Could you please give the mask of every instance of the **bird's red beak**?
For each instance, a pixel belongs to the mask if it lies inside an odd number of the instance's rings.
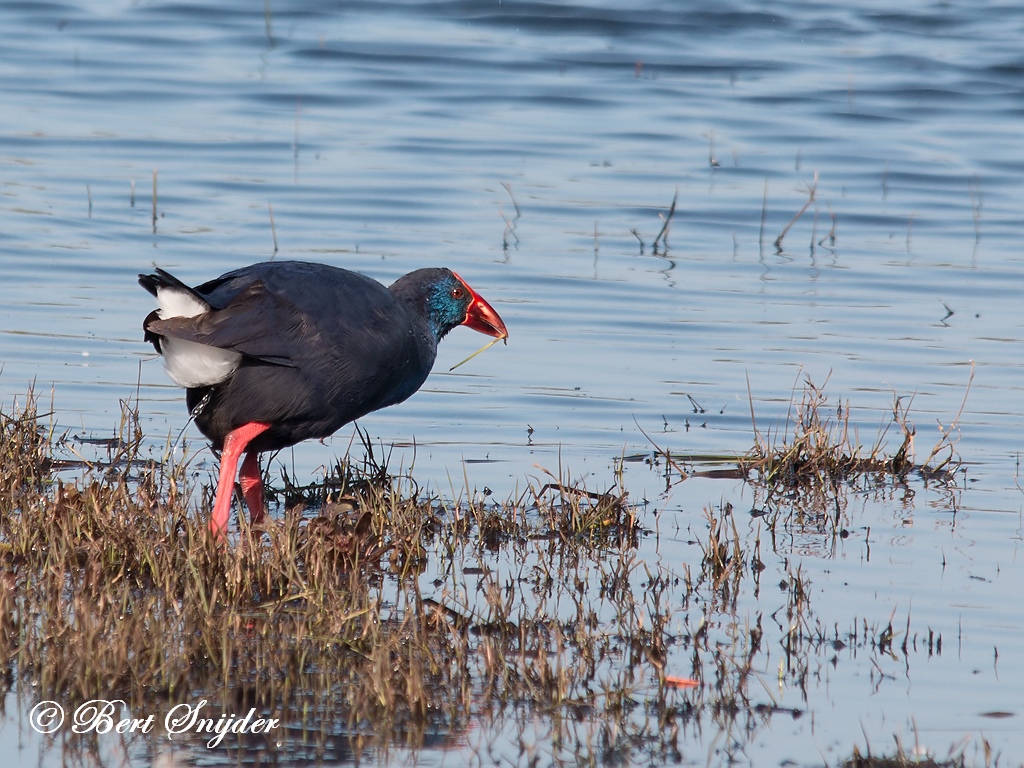
[[[493,307],[470,287],[462,278],[455,274],[455,276],[462,284],[471,296],[471,301],[467,309],[467,315],[462,324],[481,333],[501,339],[506,339],[509,335],[504,323]]]

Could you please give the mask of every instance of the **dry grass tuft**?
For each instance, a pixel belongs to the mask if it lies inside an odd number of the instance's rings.
[[[800,493],[809,489],[832,488],[864,475],[903,481],[912,471],[934,477],[947,477],[956,471],[958,463],[951,434],[947,431],[922,465],[913,462],[915,429],[909,420],[909,405],[897,396],[894,401],[891,422],[883,427],[875,442],[867,450],[859,443],[856,431],[850,427],[850,403],[841,401],[832,407],[825,391],[806,377],[801,398],[794,403],[788,423],[780,435],[764,435],[755,427],[755,445],[742,465],[763,485]],[[885,438],[893,427],[900,433],[900,445],[890,456],[884,453]],[[948,450],[948,456],[936,466],[929,466],[931,460]]]
[[[908,417],[912,400],[894,397],[891,417],[868,448],[861,444],[856,429],[851,426],[851,406],[847,400],[831,404],[825,390],[806,378],[801,396],[793,401],[788,418],[780,432],[764,434],[758,429],[751,402],[751,415],[754,420],[755,446],[737,464],[743,477],[765,493],[764,514],[773,525],[780,517],[780,510],[786,510],[783,517],[838,532],[848,492],[903,487],[912,495],[907,485],[911,474],[926,481],[955,488],[960,462],[955,446],[959,414],[950,427],[940,427],[942,437],[923,462],[916,463],[914,453],[916,430]],[[898,447],[890,453],[886,452],[888,437],[893,430],[898,434]]]
[[[470,731],[497,733],[528,763],[681,762],[686,745],[709,739],[737,758],[773,717],[799,718],[801,709],[779,707],[764,680],[778,670],[779,684],[801,691],[802,701],[822,657],[844,647],[873,659],[917,652],[917,635],[896,645],[890,616],[874,621],[853,619],[848,630],[824,626],[814,615],[810,584],[799,563],[777,553],[762,562],[759,522],[739,524],[730,505],[708,506],[694,536],[692,561],[667,564],[651,552],[648,512],[638,509],[619,485],[597,493],[546,469],[514,498],[501,502],[465,490],[465,499],[430,496],[407,477],[394,476],[365,439],[362,463],[340,461],[321,483],[301,487],[285,473],[276,492],[283,509],[267,527],[255,530],[243,522],[226,547],[210,539],[206,524],[209,491],[193,488],[188,460],[171,467],[146,456],[137,412],[126,405],[115,435],[92,446],[103,458],[55,459],[55,453],[89,452],[46,425],[32,397],[0,420],[0,694],[15,693],[24,709],[45,698],[73,706],[91,699],[122,699],[131,713],[165,712],[176,704],[210,700],[214,716],[248,711],[282,720],[282,730],[265,737],[229,735],[224,743],[241,762],[385,760],[389,749],[465,749]],[[848,432],[841,414],[838,428],[828,420],[821,392],[812,389],[791,442],[769,449],[747,470],[778,489],[824,482],[838,496],[851,470],[850,450],[821,450]],[[97,736],[65,734],[60,746],[74,763],[92,764]],[[196,734],[189,748],[205,756],[205,738]],[[929,629],[926,653],[942,651]],[[762,578],[780,585],[762,592]]]
[[[891,756],[880,756],[862,755],[855,749],[853,755],[841,764],[842,768],[964,768],[968,765],[962,754],[954,756],[944,760],[937,760],[928,755],[920,756],[913,754],[907,754],[900,745],[895,753]]]
[[[634,549],[644,531],[624,492],[593,493],[556,477],[503,504],[459,503],[424,495],[409,478],[393,477],[369,449],[362,467],[342,461],[323,482],[303,489],[285,476],[282,494],[290,503],[279,518],[259,531],[244,524],[225,549],[207,534],[205,514],[195,513],[186,460],[171,468],[144,456],[137,413],[126,406],[117,435],[105,442],[105,459],[58,462],[54,450],[78,450],[68,442],[53,441],[31,398],[2,421],[3,497],[0,501],[0,655],[8,674],[0,684],[25,696],[58,700],[70,707],[97,697],[124,700],[132,711],[165,711],[175,703],[207,698],[225,713],[253,707],[286,723],[293,739],[268,739],[263,750],[292,749],[297,739],[321,759],[402,745],[418,748],[430,739],[461,739],[472,715],[506,710],[526,725],[536,712],[578,707],[628,721],[630,690],[660,673],[675,608],[659,601],[664,590],[636,590],[642,568]],[[652,750],[646,725],[644,738],[610,739],[605,750]],[[598,582],[601,616],[588,597]],[[567,592],[576,610],[565,614]],[[433,573],[431,597],[422,591]],[[82,749],[89,751],[89,736],[80,736]]]

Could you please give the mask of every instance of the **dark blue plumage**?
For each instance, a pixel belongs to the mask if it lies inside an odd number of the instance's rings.
[[[284,448],[306,439],[327,437],[349,422],[375,410],[401,402],[417,391],[426,379],[435,360],[438,341],[460,323],[491,336],[507,337],[507,331],[498,314],[457,275],[447,269],[421,269],[404,276],[388,288],[364,275],[326,265],[302,262],[266,262],[236,270],[191,289],[163,270],[139,277],[141,284],[160,300],[161,308],[149,314],[144,323],[146,337],[164,357],[170,376],[187,389],[186,400],[200,430],[226,455],[231,448],[236,458],[243,449],[249,451],[243,469],[243,491],[259,452]],[[230,490],[219,486],[213,526],[222,530],[230,503]]]

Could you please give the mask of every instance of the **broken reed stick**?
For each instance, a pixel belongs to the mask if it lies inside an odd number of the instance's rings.
[[[767,212],[768,196],[768,179],[765,177],[764,184],[764,188],[761,215],[758,244],[763,247]]]
[[[273,252],[272,259],[278,252],[278,244],[276,236],[276,230],[272,206],[273,205],[268,201],[268,208],[273,244]]]
[[[663,226],[654,240],[652,246],[655,253],[657,253],[660,240],[667,251],[667,236],[671,222],[675,212],[678,195],[678,187],[677,187],[668,213],[663,220]]]
[[[468,362],[495,344],[503,340],[507,343],[507,337],[497,337],[492,340],[460,362],[450,368],[448,372],[451,372]]]
[[[816,199],[816,190],[818,182],[818,173],[815,171],[813,184],[808,187],[808,199],[798,212],[784,228],[774,242],[774,246],[781,252],[782,248],[782,242],[789,230],[801,217]]]

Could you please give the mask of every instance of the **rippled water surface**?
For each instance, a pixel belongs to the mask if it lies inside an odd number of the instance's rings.
[[[498,309],[511,338],[452,373],[446,371],[483,341],[461,328],[444,341],[435,373],[412,400],[360,422],[429,488],[486,487],[505,497],[547,468],[600,489],[613,483],[617,459],[661,447],[684,453],[742,453],[752,446],[750,399],[763,426],[779,423],[804,375],[850,405],[863,443],[872,443],[896,396],[910,397],[920,459],[955,421],[965,471],[958,491],[918,488],[913,500],[864,499],[849,509],[853,534],[836,552],[796,547],[824,624],[866,620],[909,624],[915,637],[941,632],[944,649],[882,668],[839,653],[801,692],[762,669],[765,698],[804,715],[772,718],[740,752],[753,765],[836,763],[857,745],[885,751],[896,734],[943,757],[958,742],[987,740],[1007,765],[1024,761],[1024,617],[1019,602],[1022,493],[1016,482],[1024,409],[1017,372],[1023,335],[1024,13],[1012,4],[953,2],[756,3],[547,3],[487,0],[431,2],[83,3],[4,3],[0,14],[0,394],[7,405],[33,383],[53,401],[59,424],[86,435],[109,435],[124,400],[137,398],[155,452],[185,424],[184,400],[142,341],[140,323],[153,306],[135,276],[156,264],[195,284],[255,260],[311,259],[355,269],[387,283],[417,266],[450,265]],[[700,555],[683,530],[701,525],[707,504],[752,508],[751,490],[738,482],[694,479],[663,493],[664,481],[643,462],[626,462],[622,483],[660,519],[660,543],[642,554],[674,569]],[[306,478],[349,448],[348,427],[325,445],[304,445],[282,458]],[[503,755],[498,727],[447,753],[425,750],[419,760],[470,763],[487,737]],[[685,763],[715,762],[721,743],[710,729],[685,736]],[[0,735],[33,765],[39,745],[12,718]],[[676,195],[666,247],[652,247]]]

